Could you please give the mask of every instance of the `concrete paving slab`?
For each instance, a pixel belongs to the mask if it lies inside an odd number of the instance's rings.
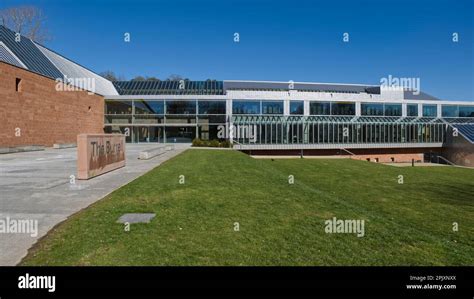
[[[157,215],[154,213],[126,213],[121,216],[117,221],[119,223],[131,223],[129,224],[138,223],[148,223]]]
[[[73,180],[71,175],[76,176],[76,148],[60,149],[61,150],[49,148],[44,151],[25,152],[0,155],[0,220],[8,217],[13,220],[35,220],[38,224],[38,232],[36,236],[25,233],[0,233],[0,265],[17,265],[27,253],[28,249],[57,224],[65,220],[71,215],[87,207],[122,186],[128,183],[190,147],[188,144],[176,144],[175,149],[167,152],[151,160],[138,160],[139,152],[148,148],[156,147],[156,144],[126,144],[126,150],[127,163],[125,167],[102,175],[86,181]]]

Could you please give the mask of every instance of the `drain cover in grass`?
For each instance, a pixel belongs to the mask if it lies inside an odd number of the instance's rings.
[[[118,220],[117,222],[122,223],[131,223],[129,224],[136,223],[148,223],[157,215],[154,213],[126,213],[128,214],[123,214]]]

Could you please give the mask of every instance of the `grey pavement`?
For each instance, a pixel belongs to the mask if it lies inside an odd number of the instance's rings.
[[[126,166],[122,168],[85,181],[75,179],[75,184],[71,184],[70,179],[71,174],[77,176],[76,169],[76,148],[62,149],[55,149],[49,148],[44,151],[16,153],[0,155],[0,222],[5,223],[7,217],[12,220],[37,220],[38,226],[38,234],[14,233],[0,233],[0,266],[18,264],[33,244],[57,224],[63,221],[73,214],[87,207],[118,188],[130,182],[169,159],[186,150],[191,145],[183,144],[176,144],[174,149],[149,160],[138,160],[139,151],[153,148],[158,145],[126,144]]]

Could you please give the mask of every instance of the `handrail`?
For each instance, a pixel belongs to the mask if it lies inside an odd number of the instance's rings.
[[[353,156],[355,156],[357,155],[352,152],[344,148],[340,148],[340,150],[342,150],[348,153]]]
[[[442,163],[439,163],[439,160],[440,158],[449,164],[453,166],[457,166],[457,165],[445,158],[439,155],[437,157],[438,159],[438,164],[440,164]]]

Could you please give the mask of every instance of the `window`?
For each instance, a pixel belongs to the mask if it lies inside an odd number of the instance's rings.
[[[164,101],[154,101],[136,100],[138,101],[134,101],[135,109],[135,114],[164,114]]]
[[[224,101],[198,101],[198,114],[226,114],[226,102]]]
[[[310,114],[313,115],[330,115],[330,103],[328,102],[310,102]]]
[[[445,117],[458,117],[459,113],[458,106],[456,105],[442,105],[442,116]]]
[[[260,101],[233,101],[232,107],[233,114],[260,114]]]
[[[459,106],[459,117],[474,117],[474,106]]]
[[[262,101],[262,114],[283,114],[283,101]]]
[[[304,113],[304,102],[302,101],[291,101],[290,104],[290,114],[295,115],[303,115]]]
[[[437,115],[437,105],[423,105],[423,116],[426,117],[436,117]]]
[[[384,109],[383,104],[371,103],[362,103],[361,106],[361,115],[378,116],[383,116],[384,114]]]
[[[132,101],[124,101],[106,100],[105,103],[105,114],[132,114]]]
[[[407,104],[407,116],[417,117],[418,115],[418,104]]]
[[[21,92],[21,85],[22,79],[20,78],[16,78],[16,83],[15,88],[16,92]]]
[[[401,116],[402,114],[402,108],[401,104],[385,104],[384,107],[384,115],[387,116]]]
[[[331,114],[334,115],[355,115],[355,103],[331,103]]]
[[[196,114],[196,101],[166,101],[166,114]]]

